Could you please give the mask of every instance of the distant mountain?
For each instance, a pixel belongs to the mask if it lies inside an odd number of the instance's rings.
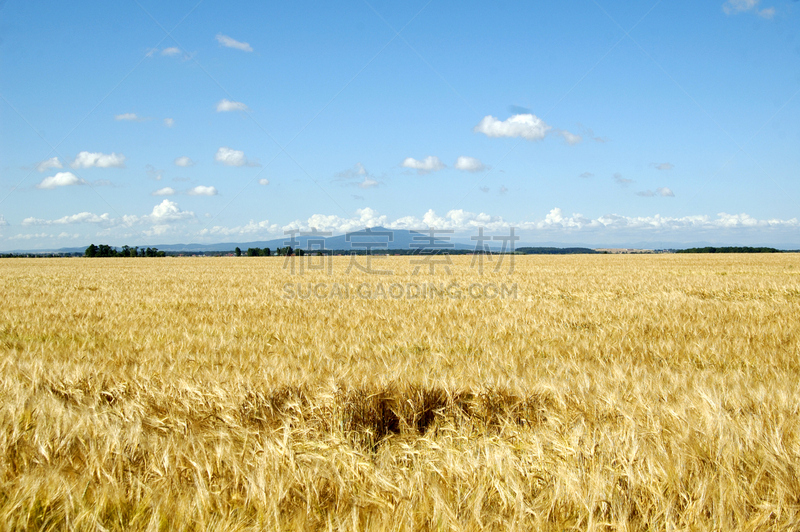
[[[303,249],[315,249],[319,248],[338,251],[363,250],[370,246],[372,250],[406,250],[413,249],[412,244],[420,245],[430,243],[427,231],[392,230],[381,227],[375,227],[351,233],[349,239],[346,234],[325,237],[313,236],[295,236],[296,244],[291,244],[291,235],[271,240],[242,242],[170,244],[139,245],[139,247],[154,247],[160,250],[173,253],[212,252],[221,252],[232,251],[237,247],[245,251],[249,248],[268,248],[272,250],[289,245]],[[531,241],[522,240],[515,242],[514,248],[546,248],[571,249],[586,248],[590,250],[602,248],[655,249],[681,249],[727,246],[743,244],[722,242],[667,242],[669,241],[606,243],[600,245],[583,242]],[[458,236],[436,231],[436,245],[453,244],[449,249],[460,250],[474,250],[477,242],[472,240],[469,236]],[[2,253],[83,253],[87,246],[53,249],[23,250],[10,250]],[[800,250],[800,244],[782,245],[766,242],[759,244],[749,244],[755,246],[769,246],[784,250]],[[484,242],[493,253],[501,250],[502,241],[491,241]]]
[[[382,250],[406,250],[413,249],[417,246],[429,245],[431,241],[428,233],[424,231],[418,232],[406,230],[392,230],[381,227],[375,227],[369,229],[336,236],[308,236],[296,235],[293,243],[291,234],[275,240],[210,244],[181,244],[155,245],[160,250],[172,252],[211,251],[231,251],[237,247],[244,251],[248,248],[269,248],[274,251],[278,247],[290,246],[307,250],[321,249],[342,251]],[[469,239],[453,238],[452,234],[436,232],[434,244],[442,249],[473,250],[475,246]],[[490,246],[495,250],[499,250],[499,244]],[[453,246],[446,247],[449,243]]]

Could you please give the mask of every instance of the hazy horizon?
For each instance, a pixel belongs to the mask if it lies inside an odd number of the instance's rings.
[[[284,230],[314,228],[336,234],[376,225],[398,230],[434,227],[469,236],[482,227],[490,235],[506,234],[514,226],[522,242],[579,243],[597,247],[628,243],[673,242],[789,247],[799,244],[800,49],[797,3],[792,1],[730,0],[699,5],[685,1],[619,5],[610,3],[467,5],[426,0],[398,5],[373,0],[350,4],[230,5],[203,0],[163,4],[147,1],[119,5],[93,2],[41,5],[11,1],[1,4],[0,76],[0,250],[53,249],[103,243],[139,245],[265,241],[284,237]]]

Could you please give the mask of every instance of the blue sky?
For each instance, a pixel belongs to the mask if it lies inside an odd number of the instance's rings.
[[[342,232],[368,226],[452,229],[463,235],[475,234],[479,226],[498,234],[514,226],[527,242],[578,242],[592,244],[682,242],[790,245],[800,244],[800,93],[800,2],[781,0],[730,0],[722,2],[511,2],[381,1],[260,3],[254,2],[43,2],[7,0],[0,9],[0,250],[54,248],[99,243],[140,245],[273,239],[294,228]]]

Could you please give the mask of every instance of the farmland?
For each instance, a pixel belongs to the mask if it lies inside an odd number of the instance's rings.
[[[479,265],[469,256],[452,257],[452,264],[418,268],[409,257],[373,258],[371,267],[388,275],[365,273],[365,256],[354,268],[348,257],[303,258],[18,259],[0,261],[0,529],[153,530],[289,530],[797,530],[800,523],[800,255],[643,255],[527,256]]]

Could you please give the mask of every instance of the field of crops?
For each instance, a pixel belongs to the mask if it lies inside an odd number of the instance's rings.
[[[800,255],[529,256],[482,263],[468,256],[452,257],[452,264],[415,265],[412,258],[292,258],[18,259],[0,260],[0,530],[799,530],[800,519]]]

